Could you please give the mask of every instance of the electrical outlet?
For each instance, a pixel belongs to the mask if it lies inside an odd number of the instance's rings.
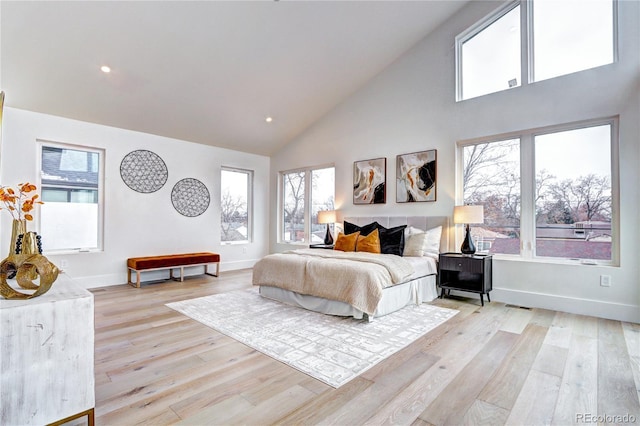
[[[600,286],[606,287],[610,287],[611,285],[611,276],[609,275],[600,275]]]
[[[68,261],[65,259],[61,259],[60,262],[60,267],[63,268],[67,268],[68,266]]]
[[[245,254],[247,253],[247,248],[243,246],[242,249],[242,253]]]

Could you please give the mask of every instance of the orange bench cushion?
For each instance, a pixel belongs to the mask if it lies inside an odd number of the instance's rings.
[[[170,267],[193,265],[197,264],[216,263],[220,261],[220,254],[204,252],[202,253],[178,254],[171,255],[153,256],[130,258],[127,261],[127,266],[135,270],[140,270]]]

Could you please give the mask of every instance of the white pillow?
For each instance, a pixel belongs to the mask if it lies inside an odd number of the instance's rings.
[[[410,227],[408,234],[409,234],[408,238],[405,242],[405,246],[403,254],[405,256],[421,257],[424,256],[431,257],[437,260],[440,250],[440,242],[442,230],[442,226],[438,226],[425,232],[416,228]]]

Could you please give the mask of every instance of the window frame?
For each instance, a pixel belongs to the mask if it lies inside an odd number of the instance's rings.
[[[97,235],[97,246],[89,248],[85,247],[54,249],[45,250],[47,254],[55,255],[62,254],[70,254],[92,252],[104,252],[104,219],[105,215],[104,208],[105,177],[106,149],[92,146],[58,142],[48,140],[38,139],[36,141],[38,146],[37,151],[37,156],[38,186],[43,189],[42,176],[42,162],[43,148],[48,147],[96,153],[98,154],[98,198],[97,202],[98,212]],[[37,225],[38,233],[42,234],[41,212],[42,206],[37,205],[38,213]]]
[[[476,96],[469,98],[463,98],[463,83],[462,79],[463,75],[462,69],[463,61],[462,48],[464,43],[468,41],[492,25],[497,21],[517,7],[521,6],[520,10],[521,18],[521,58],[523,53],[522,36],[523,15],[527,13],[522,6],[520,0],[516,0],[506,3],[478,21],[455,37],[455,70],[456,92],[456,102],[472,99],[498,92],[492,92],[482,95]],[[524,85],[524,81],[521,74],[521,84],[513,87],[513,88]],[[521,62],[521,73],[522,75],[523,65]],[[500,91],[512,89],[511,87]]]
[[[520,183],[521,187],[520,224],[520,254],[493,254],[497,259],[530,261],[544,263],[567,264],[573,265],[580,264],[587,265],[620,266],[620,190],[619,167],[619,116],[609,116],[518,131],[464,140],[456,142],[456,180],[455,197],[456,205],[462,205],[464,201],[463,190],[464,147],[477,144],[490,143],[508,139],[520,139]],[[541,256],[537,256],[535,252],[536,240],[536,211],[535,198],[536,194],[535,157],[535,137],[547,134],[599,126],[606,125],[611,126],[610,154],[611,186],[611,260],[581,259],[575,259]],[[461,244],[463,237],[461,228],[455,230],[456,247]]]
[[[460,102],[514,89],[543,81],[550,80],[572,74],[614,64],[619,60],[618,0],[612,0],[612,33],[613,53],[612,62],[594,67],[576,71],[540,80],[535,80],[534,70],[535,66],[534,49],[533,10],[535,0],[513,0],[502,5],[476,22],[456,36],[454,45],[455,49],[455,101]],[[468,98],[463,98],[462,63],[463,65],[462,50],[463,44],[493,24],[517,6],[520,6],[520,39],[521,43],[520,56],[521,69],[520,84],[513,87]]]
[[[221,166],[220,177],[223,171],[238,173],[242,173],[247,175],[247,208],[246,206],[247,214],[247,240],[231,241],[222,241],[222,231],[220,237],[220,243],[224,245],[247,244],[253,242],[253,212],[254,172],[253,170],[227,166]],[[222,212],[221,210],[220,220],[220,224],[222,227]],[[220,191],[220,196],[222,199],[222,185]],[[222,178],[220,182],[222,183]]]
[[[333,168],[334,172],[334,201],[335,199],[335,164],[331,163],[314,166],[285,170],[278,172],[278,211],[277,240],[277,244],[298,245],[304,245],[308,246],[311,242],[312,226],[312,196],[312,176],[314,171],[324,169]],[[284,177],[286,174],[304,172],[304,206],[304,241],[300,242],[292,241],[286,241],[283,239],[284,217]]]

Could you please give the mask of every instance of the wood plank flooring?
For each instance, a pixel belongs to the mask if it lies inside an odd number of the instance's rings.
[[[170,281],[144,285],[139,289],[124,285],[92,289],[95,299],[95,323],[96,425],[230,425],[235,424],[256,425],[287,424],[381,425],[386,424],[421,425],[469,424],[498,425],[582,424],[595,422],[600,415],[600,423],[624,423],[623,416],[640,425],[640,325],[538,309],[525,309],[492,302],[481,307],[478,298],[436,299],[433,304],[460,310],[457,316],[337,390],[166,307],[166,303],[251,287],[251,270],[223,272],[219,278],[205,277],[186,278],[184,283]]]

